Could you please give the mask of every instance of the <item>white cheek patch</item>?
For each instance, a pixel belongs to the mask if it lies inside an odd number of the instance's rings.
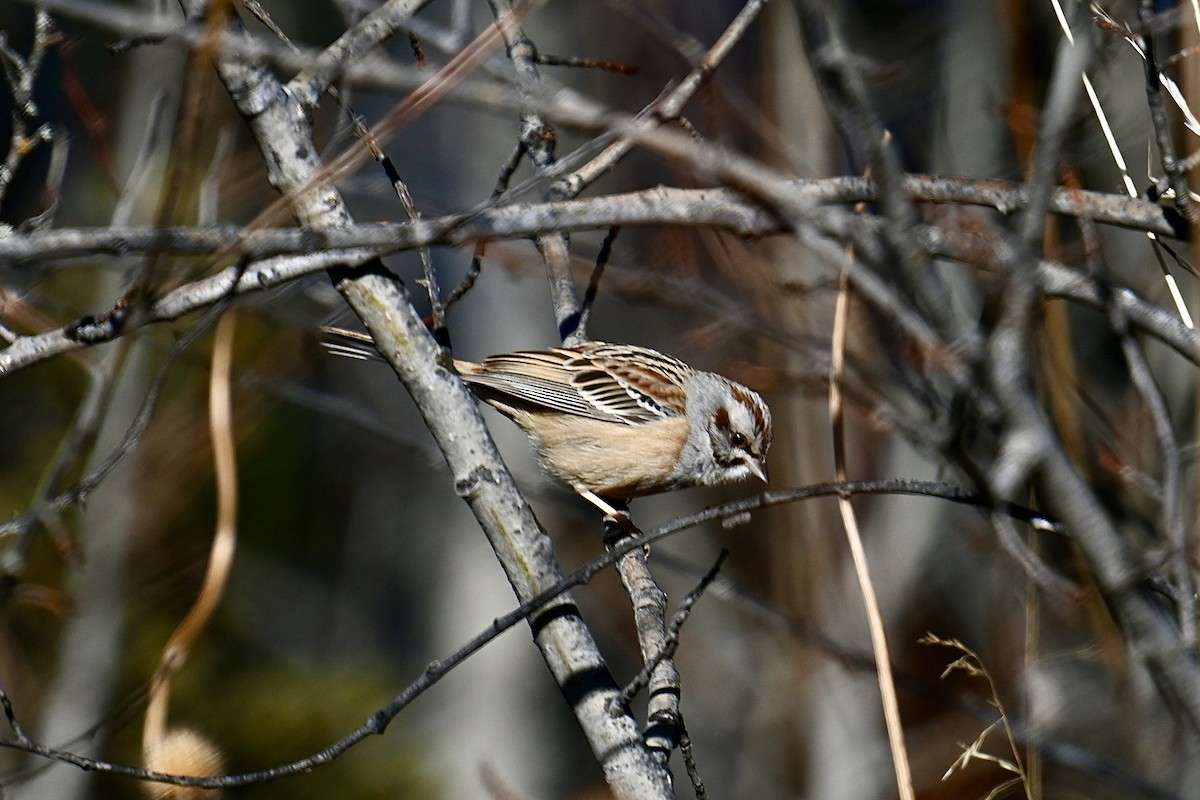
[[[731,481],[740,481],[754,476],[753,472],[747,464],[741,462],[729,467],[725,469],[725,477]]]

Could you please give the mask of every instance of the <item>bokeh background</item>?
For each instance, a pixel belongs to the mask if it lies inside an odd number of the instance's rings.
[[[224,602],[176,681],[170,717],[219,743],[231,772],[263,768],[308,755],[353,728],[438,659],[515,606],[512,593],[406,393],[386,366],[328,354],[319,327],[350,321],[325,276],[237,301],[234,404],[241,499],[237,556]],[[928,632],[962,641],[979,655],[1014,726],[1034,797],[1200,797],[1195,734],[1127,649],[1095,591],[1070,599],[1043,593],[1001,547],[985,513],[915,496],[855,500],[887,627],[918,796],[983,798],[1013,775],[981,759],[942,777],[997,716],[986,679],[943,670],[959,653],[917,641]],[[653,547],[652,568],[676,603],[724,547],[731,552],[720,579],[689,619],[678,656],[686,719],[711,797],[894,797],[896,792],[864,611],[833,498],[759,511],[740,527],[702,526]],[[0,677],[24,726],[47,745],[136,764],[146,688],[165,641],[191,604],[206,564],[216,508],[206,406],[211,337],[201,337],[169,371],[147,433],[88,499],[3,542]],[[148,41],[113,54],[106,46],[133,35],[87,14],[155,14],[157,3],[79,0],[52,15],[62,36],[38,72],[33,97],[56,136],[23,159],[0,206],[3,225],[87,226],[157,223],[181,167],[210,177],[219,222],[244,225],[275,200],[251,138],[214,74],[176,40]],[[652,346],[761,390],[775,414],[772,488],[833,480],[827,380],[837,269],[788,236],[749,240],[701,228],[626,228],[616,240],[592,315],[594,337]],[[912,172],[1022,180],[1061,35],[1050,1],[845,0],[829,4],[868,82],[871,100]],[[377,737],[313,773],[231,791],[237,798],[605,797],[601,773],[523,626],[515,628],[454,671]],[[138,414],[169,349],[197,322],[193,316],[0,378],[0,509],[23,513],[104,460]],[[1158,547],[1158,443],[1103,314],[1046,300],[1033,358],[1042,399],[1084,473],[1134,543]],[[791,5],[771,3],[684,114],[697,134],[801,179],[862,173],[828,119]],[[915,350],[888,320],[854,305],[847,382],[851,478],[921,478],[978,486],[951,449],[994,449],[994,433],[982,428],[945,442],[946,394],[935,356]],[[734,2],[547,2],[524,25],[541,52],[636,66],[637,74],[543,66],[546,77],[633,114],[682,77],[742,7]],[[486,200],[517,140],[517,115],[449,99],[409,123],[385,146],[424,217],[469,209]],[[529,241],[490,244],[477,285],[448,315],[455,355],[467,358],[558,341],[540,255]],[[46,329],[113,306],[145,259],[137,256],[0,265],[0,322],[20,333]],[[1091,30],[1100,44],[1090,71],[1138,188],[1155,160],[1141,59],[1118,35]],[[569,571],[603,552],[594,510],[540,476],[520,432],[487,410],[494,435]],[[1053,257],[1072,265],[1102,259],[1108,278],[1170,309],[1155,255],[1142,233],[1103,228],[1097,255],[1067,222],[1047,235]],[[138,796],[137,784],[0,751],[5,798],[121,798]],[[619,680],[641,666],[628,601],[611,571],[575,593]],[[419,14],[416,29],[432,71],[491,23],[485,3],[437,0]],[[264,2],[290,39],[311,49],[328,45],[373,2]],[[1094,117],[1080,105],[1062,151],[1063,170],[1087,188],[1121,194],[1122,182]],[[636,150],[588,194],[705,183],[680,165]],[[1146,348],[1183,443],[1193,440],[1194,366],[1161,347]],[[382,169],[373,163],[338,182],[358,221],[405,218]],[[643,528],[757,489],[746,486],[639,499],[633,509]],[[986,270],[942,264],[954,313],[987,324]],[[30,53],[34,4],[0,4],[0,28],[14,53]],[[327,99],[314,119],[318,142],[331,157],[354,141],[342,111]],[[1171,54],[1188,48],[1191,9],[1160,2],[1159,46]],[[1087,589],[1088,571],[1066,540],[1041,534],[1033,547]],[[374,122],[401,98],[348,85],[340,88],[357,113]],[[434,248],[441,285],[454,286],[469,267],[469,250]],[[572,252],[585,286],[604,231],[572,235]],[[410,252],[385,259],[422,304],[419,257]],[[172,257],[166,267],[177,282],[215,268],[209,259]],[[407,35],[385,45],[390,59],[420,70]],[[202,115],[199,138],[184,149],[177,135],[185,113]],[[590,134],[558,130],[560,157],[589,142]],[[982,749],[1011,762],[1014,753],[998,727]],[[952,208],[942,213],[1004,226],[1001,214]],[[91,413],[94,438],[72,446],[71,431]],[[198,201],[185,197],[173,222],[194,224]],[[1116,20],[1134,20],[1132,2],[1103,4]],[[1196,477],[1189,445],[1184,483],[1191,510]],[[503,53],[483,69],[507,75]],[[1184,58],[1171,67],[1189,92]],[[243,10],[254,36],[270,34]],[[1191,275],[1175,270],[1190,299]]]

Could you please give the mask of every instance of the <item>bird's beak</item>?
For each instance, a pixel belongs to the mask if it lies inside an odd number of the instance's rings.
[[[746,462],[753,475],[766,484],[770,483],[765,462],[758,460],[750,460]]]

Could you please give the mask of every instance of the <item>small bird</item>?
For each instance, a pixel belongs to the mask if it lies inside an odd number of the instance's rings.
[[[592,341],[577,345],[488,356],[480,364],[454,359],[454,368],[476,396],[514,421],[526,433],[545,471],[614,518],[628,517],[611,505],[632,498],[693,486],[732,483],[751,477],[767,482],[766,456],[773,437],[770,410],[757,393],[718,374],[696,370],[681,361],[648,348]],[[371,357],[361,346],[374,344],[368,334],[326,326],[324,333],[356,344],[326,343],[331,352],[357,358]]]
[[[771,412],[757,393],[718,374],[696,370],[681,361],[648,348],[594,341],[539,351],[522,351],[486,357],[480,364],[455,360],[454,367],[476,396],[514,421],[527,435],[545,471],[614,518],[624,516],[611,502],[693,486],[732,483],[752,476],[767,482],[766,456],[772,439]]]

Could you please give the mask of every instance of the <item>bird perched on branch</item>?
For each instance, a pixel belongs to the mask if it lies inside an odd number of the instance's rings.
[[[480,364],[454,359],[454,368],[476,396],[510,418],[526,433],[545,472],[614,518],[624,516],[612,503],[686,487],[732,483],[752,477],[767,481],[766,458],[773,434],[769,409],[757,393],[720,375],[697,370],[679,360],[653,350],[632,345],[588,342],[579,345],[488,356]],[[360,343],[372,343],[368,335],[337,328],[325,328],[326,333]],[[335,345],[333,351],[362,357],[362,352]]]
[[[769,409],[757,393],[718,374],[696,370],[681,361],[650,349],[631,345],[588,342],[579,345],[490,356],[478,364],[455,360],[455,369],[478,397],[514,421],[528,436],[539,461],[551,477],[568,486],[611,516],[620,515],[610,502],[692,486],[730,483],[753,477],[767,481],[766,456],[773,436]]]

